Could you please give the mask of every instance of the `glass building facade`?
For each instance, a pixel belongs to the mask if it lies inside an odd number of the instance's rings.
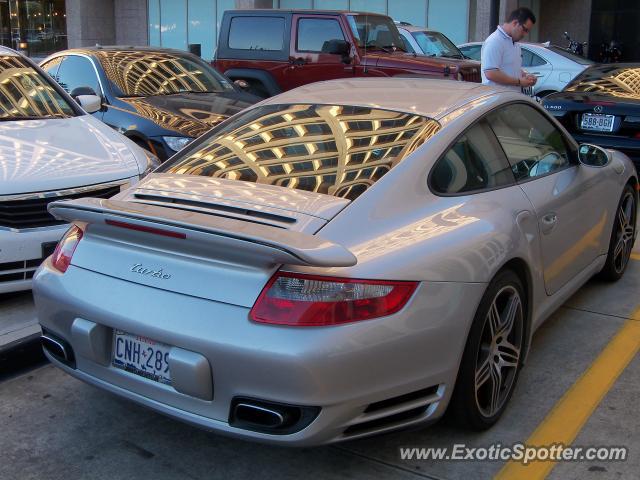
[[[41,57],[53,52],[67,48],[67,38],[65,0],[0,0],[0,40],[2,45],[25,52],[30,56]]]
[[[237,8],[235,0],[148,0],[149,36],[150,45],[188,50],[190,45],[199,45],[202,58],[210,61],[214,55],[220,23],[225,10]],[[394,20],[408,22],[418,26],[425,26],[443,32],[455,43],[462,43],[468,41],[469,0],[273,0],[265,3],[273,8],[292,9],[300,8],[322,10],[333,9],[381,13],[391,16]]]

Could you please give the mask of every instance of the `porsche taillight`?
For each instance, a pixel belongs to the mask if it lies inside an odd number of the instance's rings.
[[[65,273],[69,266],[73,255],[79,242],[82,239],[83,233],[82,229],[75,225],[68,230],[59,242],[54,251],[51,258],[52,266],[61,273]]]
[[[394,314],[402,309],[411,297],[419,282],[401,281],[367,280],[319,276],[285,272],[277,272],[266,285],[251,310],[250,317],[253,321],[263,323],[296,326],[327,326],[373,319]]]

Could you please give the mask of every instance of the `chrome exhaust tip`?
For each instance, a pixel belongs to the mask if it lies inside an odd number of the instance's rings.
[[[264,433],[284,435],[297,432],[308,426],[318,415],[320,411],[320,407],[300,406],[243,397],[236,397],[232,402],[229,419],[230,426]]]
[[[234,416],[237,420],[258,425],[265,428],[278,428],[285,424],[285,418],[283,414],[275,410],[259,406],[246,403],[239,403],[235,405],[234,412]]]
[[[43,329],[43,333],[40,338],[41,343],[43,350],[57,360],[66,365],[75,368],[75,360],[72,348],[67,342],[60,338]]]

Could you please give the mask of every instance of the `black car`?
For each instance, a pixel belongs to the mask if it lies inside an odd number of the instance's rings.
[[[59,83],[72,97],[96,95],[100,98],[92,114],[153,153],[163,161],[190,142],[228,117],[257,102],[259,98],[243,91],[197,56],[183,51],[145,47],[98,47],[67,50],[52,55],[41,62],[41,67]]]
[[[569,131],[579,143],[589,143],[621,151],[626,154],[634,161],[636,167],[640,172],[640,64],[600,64],[589,67],[566,86],[563,91],[547,96],[543,101],[544,108],[558,119]]]

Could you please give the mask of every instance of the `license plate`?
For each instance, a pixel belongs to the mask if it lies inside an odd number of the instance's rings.
[[[113,354],[113,358],[112,362],[113,366],[135,374],[167,385],[171,384],[170,372],[168,359],[171,346],[140,336],[127,333],[122,331],[116,330],[114,334]]]
[[[611,115],[594,114],[586,113],[582,115],[581,128],[585,130],[601,131],[608,132],[612,132],[614,123],[615,116]]]

